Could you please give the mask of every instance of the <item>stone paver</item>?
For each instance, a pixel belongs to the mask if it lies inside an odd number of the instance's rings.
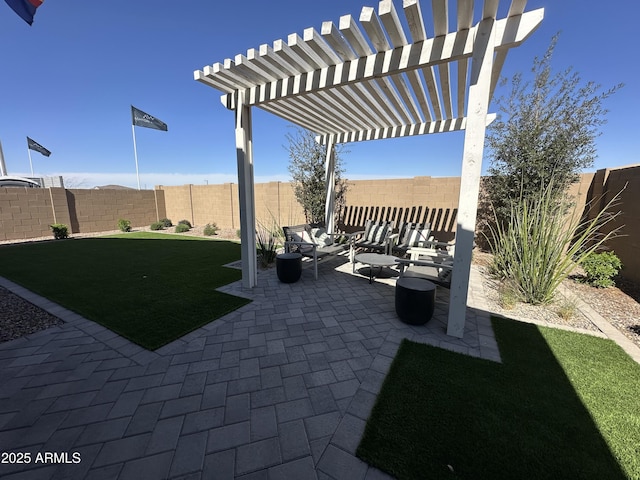
[[[0,345],[0,450],[14,452],[80,452],[80,464],[52,465],[0,465],[0,477],[39,479],[69,478],[122,479],[136,478],[305,479],[391,479],[354,456],[368,416],[400,343],[404,338],[495,361],[501,361],[477,271],[472,269],[464,340],[446,336],[448,292],[439,288],[435,316],[426,326],[409,326],[398,320],[394,311],[394,279],[378,279],[370,285],[367,278],[351,274],[351,265],[339,257],[321,264],[319,280],[314,281],[311,269],[305,269],[299,283],[279,284],[273,269],[259,273],[258,287],[244,292],[238,281],[219,290],[253,299],[252,303],[151,353],[94,323],[0,277],[0,284],[63,319],[65,324]]]

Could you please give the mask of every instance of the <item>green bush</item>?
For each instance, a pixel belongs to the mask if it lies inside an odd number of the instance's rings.
[[[236,232],[237,238],[239,238],[240,240],[241,236],[241,229],[237,229]]]
[[[55,239],[64,239],[68,238],[68,229],[67,225],[63,224],[51,224],[50,227],[54,236]]]
[[[168,227],[174,226],[173,225],[171,220],[167,218],[164,218],[159,221],[159,222],[163,224],[164,228],[170,228]]]
[[[118,228],[123,232],[130,232],[131,230],[131,223],[129,220],[123,219],[119,219],[118,222]]]
[[[182,223],[178,223],[175,228],[175,232],[178,233],[183,233],[189,231],[190,229],[189,225]]]
[[[206,225],[203,232],[205,236],[209,236],[216,235],[218,230],[218,228],[215,222],[214,222],[210,224],[206,224]]]
[[[192,225],[188,220],[184,219],[182,220],[181,220],[177,223],[180,224],[186,225],[190,228],[192,228]]]
[[[164,229],[164,223],[162,222],[155,222],[150,225],[150,229],[155,231]]]
[[[601,253],[592,253],[583,261],[582,266],[585,271],[587,278],[587,283],[598,288],[604,288],[616,285],[612,278],[617,275],[622,266],[621,261],[614,252],[603,252]]]

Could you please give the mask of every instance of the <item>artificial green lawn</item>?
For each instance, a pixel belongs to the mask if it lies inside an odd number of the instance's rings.
[[[109,237],[61,240],[35,244],[5,246],[0,249],[0,274],[23,286],[100,324],[150,350],[154,350],[248,303],[245,299],[215,291],[218,287],[241,279],[241,271],[221,266],[240,259],[240,247],[239,243],[154,233],[128,233]]]
[[[408,341],[403,342],[392,365],[367,424],[357,455],[365,461],[402,479],[611,479],[640,478],[640,367],[612,341],[594,337],[502,319],[492,318],[503,365]]]

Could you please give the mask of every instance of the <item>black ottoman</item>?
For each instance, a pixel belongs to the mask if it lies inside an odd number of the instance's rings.
[[[296,283],[300,278],[302,270],[302,255],[299,253],[283,253],[276,256],[276,263],[277,275],[280,281],[284,283]]]
[[[435,301],[436,285],[428,280],[406,277],[402,277],[397,280],[395,294],[395,307],[398,317],[405,323],[413,325],[422,325],[429,321],[434,313]]]

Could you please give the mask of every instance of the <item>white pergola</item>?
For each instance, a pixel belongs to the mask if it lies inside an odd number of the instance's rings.
[[[462,338],[464,333],[467,297],[486,126],[496,117],[488,113],[488,107],[509,49],[520,45],[540,24],[544,15],[543,9],[524,12],[526,0],[511,0],[506,18],[496,19],[500,0],[432,0],[433,27],[427,32],[419,0],[403,0],[404,23],[392,0],[381,0],[377,8],[363,7],[358,22],[352,15],[342,15],[337,26],[331,21],[323,22],[320,33],[313,28],[305,29],[301,38],[296,32],[283,39],[259,47],[194,72],[195,80],[223,92],[221,99],[224,106],[235,111],[235,123],[240,207],[243,287],[251,288],[257,285],[251,107],[257,107],[316,133],[319,142],[327,145],[326,173],[327,185],[326,219],[328,232],[334,232],[334,148],[337,143],[352,142],[465,130],[456,237],[456,253],[453,268],[447,334]],[[450,29],[449,12],[456,12],[456,30]]]

